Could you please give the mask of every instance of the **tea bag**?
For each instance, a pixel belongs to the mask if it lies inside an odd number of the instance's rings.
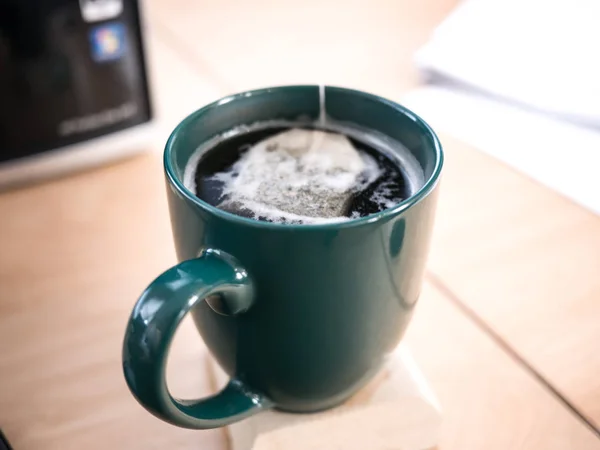
[[[225,201],[218,207],[240,215],[262,217],[275,221],[293,220],[304,217],[326,219],[345,216],[354,192],[368,179],[373,177],[378,169],[377,163],[367,155],[359,153],[345,135],[329,132],[294,128],[270,137],[256,144],[247,151],[233,167],[234,172],[224,187]]]

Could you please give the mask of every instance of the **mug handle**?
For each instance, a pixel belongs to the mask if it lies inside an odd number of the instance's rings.
[[[150,284],[137,301],[129,320],[123,344],[123,370],[128,385],[135,398],[150,412],[162,420],[181,427],[195,429],[207,429],[221,427],[240,420],[271,406],[270,401],[261,394],[254,392],[239,380],[231,379],[223,390],[213,396],[196,400],[183,400],[172,398],[166,383],[166,367],[169,348],[176,330],[183,318],[198,302],[206,301],[217,314],[236,315],[246,312],[254,301],[252,283],[247,273],[233,257],[217,250],[206,250],[198,258],[182,262],[164,272]],[[221,301],[217,302],[205,299],[212,294],[218,294]]]

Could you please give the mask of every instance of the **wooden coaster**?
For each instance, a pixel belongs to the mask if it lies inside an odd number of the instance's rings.
[[[328,411],[312,414],[291,414],[272,410],[264,412],[227,427],[231,450],[330,450],[334,449],[353,450],[392,450],[433,450],[438,442],[442,416],[438,401],[405,346],[401,345],[390,358],[383,370],[363,389],[344,404]],[[211,359],[208,366],[215,388],[226,383],[227,377],[218,365]]]

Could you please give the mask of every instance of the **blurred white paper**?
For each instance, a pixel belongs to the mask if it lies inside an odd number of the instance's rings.
[[[584,125],[600,128],[600,65],[597,58],[600,53],[600,0],[467,0],[456,8],[437,29],[430,40],[417,54],[417,65],[433,83],[482,92],[552,115]]]
[[[585,128],[480,96],[452,90],[445,87],[433,86],[421,88],[411,92],[402,99],[402,103],[426,120],[435,130],[455,137],[523,172],[538,182],[561,193],[575,202],[600,215],[600,177],[598,173],[600,166],[600,132]]]

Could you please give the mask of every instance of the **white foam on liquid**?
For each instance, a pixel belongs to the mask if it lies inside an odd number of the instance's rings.
[[[381,170],[374,158],[366,153],[357,151],[347,137],[341,134],[323,131],[292,128],[270,137],[258,143],[245,153],[228,171],[215,174],[211,178],[223,183],[224,208],[227,204],[253,211],[256,217],[263,217],[275,222],[301,221],[314,223],[326,219],[339,219],[335,212],[340,209],[353,193],[365,188],[380,176]]]
[[[367,187],[378,178],[382,170],[372,156],[361,150],[356,150],[346,136],[350,136],[378,149],[398,162],[400,167],[411,168],[402,172],[413,174],[407,180],[411,195],[424,184],[424,176],[421,166],[407,149],[399,152],[400,144],[384,135],[337,123],[327,120],[324,127],[321,122],[324,118],[324,97],[320,97],[322,102],[318,126],[328,130],[289,129],[281,133],[288,133],[289,148],[282,152],[268,152],[267,147],[278,135],[272,136],[258,143],[245,153],[228,171],[217,173],[213,177],[224,184],[225,203],[236,203],[253,212],[255,220],[261,217],[279,223],[299,223],[312,224],[341,222],[360,218],[359,212],[354,212],[350,216],[318,217],[286,211],[267,203],[256,201],[257,192],[261,191],[263,196],[275,182],[284,180],[291,192],[305,188],[313,182],[313,188],[322,188],[323,195],[340,194],[359,191]],[[195,193],[195,174],[198,163],[203,154],[220,142],[234,135],[271,127],[292,127],[306,124],[284,121],[270,121],[238,127],[212,139],[198,148],[186,165],[183,180],[186,187]],[[390,183],[382,183],[369,199],[379,205],[382,210],[392,208],[404,198],[390,198]],[[308,151],[300,152],[300,149],[309,147]],[[329,151],[322,151],[324,143]],[[303,171],[297,170],[302,165]],[[296,150],[299,154],[294,156]]]

